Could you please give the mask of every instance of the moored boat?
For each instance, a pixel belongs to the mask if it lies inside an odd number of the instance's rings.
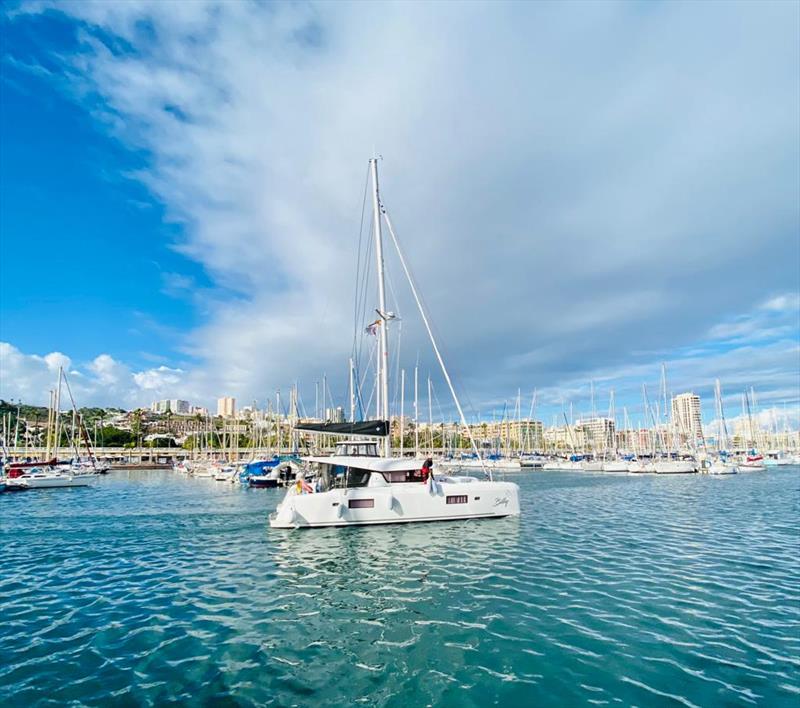
[[[761,471],[766,470],[766,466],[764,463],[764,459],[762,455],[747,455],[744,459],[738,463],[738,467],[743,470],[752,471]]]
[[[705,471],[707,474],[716,475],[720,475],[737,474],[739,470],[735,464],[729,463],[720,460],[712,463]]]
[[[629,462],[625,460],[607,460],[602,462],[602,471],[610,473],[627,473],[629,470]]]
[[[85,487],[90,485],[94,475],[83,474],[79,475],[58,471],[47,471],[34,468],[25,474],[15,479],[15,484],[28,489],[40,489],[74,487]]]

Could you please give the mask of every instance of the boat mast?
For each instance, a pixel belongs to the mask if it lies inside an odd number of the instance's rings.
[[[386,305],[383,249],[381,229],[381,216],[377,164],[377,158],[373,157],[370,161],[373,189],[373,212],[378,284],[380,327],[380,349],[378,369],[379,379],[378,383],[379,417],[389,423],[388,341],[387,330],[388,323]],[[391,433],[384,440],[384,455],[387,457],[391,456]]]
[[[54,457],[58,458],[60,450],[61,432],[60,407],[62,376],[63,368],[59,366],[59,372],[58,385],[56,391],[54,402],[54,428],[55,432],[54,451]]]
[[[429,448],[431,457],[433,455],[434,437],[433,430],[432,407],[432,387],[430,374],[429,372],[427,380],[428,409],[429,414],[428,421],[430,446]]]
[[[281,437],[282,433],[281,426],[281,422],[280,418],[281,414],[280,389],[276,390],[276,417],[275,421],[276,425],[277,445],[277,455],[280,456],[281,454],[282,442]]]
[[[405,388],[405,369],[401,369],[400,410],[400,420],[399,429],[400,439],[399,443],[400,449],[400,456],[402,459],[404,452],[404,410]]]
[[[349,418],[350,422],[355,422],[355,397],[354,374],[354,368],[352,356],[349,361],[349,372],[350,406],[350,416]]]
[[[414,370],[414,412],[415,444],[415,456],[419,458],[419,426],[418,403],[418,364]]]

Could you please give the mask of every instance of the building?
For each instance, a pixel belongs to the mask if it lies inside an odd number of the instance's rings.
[[[615,422],[609,418],[601,417],[597,417],[579,421],[575,426],[576,430],[583,433],[587,447],[591,451],[605,451],[613,448],[615,441]]]
[[[471,426],[474,436],[482,439],[486,442],[494,442],[510,449],[521,450],[537,450],[542,449],[544,442],[544,435],[543,422],[536,420],[514,420],[509,419],[502,421],[494,421],[490,423],[482,423]]]
[[[546,447],[561,452],[577,452],[584,449],[586,442],[586,437],[584,431],[574,426],[565,425],[563,426],[554,426],[547,429],[544,433],[544,442]]]
[[[228,418],[233,418],[236,414],[236,402],[234,397],[222,397],[217,400],[217,416]]]
[[[188,401],[177,399],[165,399],[151,403],[150,411],[154,413],[165,413],[169,412],[180,415],[188,415],[191,411],[191,407]]]
[[[691,392],[677,395],[672,398],[672,420],[678,435],[688,440],[698,440],[703,438],[701,411],[701,402],[699,396]]]
[[[326,421],[330,423],[345,423],[345,418],[344,411],[342,407],[336,407],[334,408],[328,408],[325,413]]]

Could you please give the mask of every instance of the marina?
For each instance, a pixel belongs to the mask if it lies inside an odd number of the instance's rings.
[[[0,587],[4,631],[0,634],[0,703],[34,705],[57,693],[65,703],[159,704],[166,700],[236,705],[348,705],[363,698],[376,705],[573,705],[596,701],[629,705],[795,705],[798,696],[797,629],[800,624],[800,557],[796,552],[800,468],[776,466],[763,473],[728,477],[542,472],[519,475],[521,516],[489,521],[288,532],[269,528],[264,519],[282,499],[282,490],[256,490],[163,471],[118,471],[99,478],[91,488],[42,491],[1,497],[0,530],[5,540]],[[347,697],[340,688],[341,675],[349,677]]]
[[[800,0],[720,0],[713,2],[296,2],[249,0],[8,0],[0,9],[0,539],[0,708],[491,708],[800,708],[800,17]]]

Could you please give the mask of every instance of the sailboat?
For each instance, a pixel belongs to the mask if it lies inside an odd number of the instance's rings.
[[[89,486],[97,473],[96,460],[83,422],[72,394],[66,374],[60,366],[56,390],[50,392],[50,403],[48,415],[46,462],[11,463],[5,473],[7,485],[19,489],[40,489]],[[76,458],[71,462],[61,463],[57,460],[62,434],[61,413],[60,409],[62,388],[62,383],[66,385],[73,408],[73,421],[71,443],[76,452]],[[82,463],[78,450],[76,426],[78,426],[87,447],[88,461]]]
[[[746,391],[742,395],[743,408],[748,422],[749,436],[748,443],[752,446],[750,450],[746,452],[743,459],[739,461],[738,465],[740,469],[747,471],[762,471],[766,469],[764,462],[764,457],[757,451],[758,437],[754,425],[749,397]],[[751,388],[751,393],[754,399],[754,393]]]
[[[707,474],[718,475],[737,474],[739,470],[737,466],[728,461],[728,441],[727,424],[725,418],[720,379],[715,379],[715,405],[718,424],[717,441],[717,453],[718,459],[712,461],[705,470]]]
[[[376,379],[377,408],[380,418],[372,421],[296,425],[295,429],[322,434],[358,437],[338,444],[334,455],[305,457],[306,468],[289,487],[285,496],[269,519],[271,528],[285,528],[347,526],[490,518],[519,515],[519,487],[514,483],[493,481],[491,468],[483,468],[488,480],[474,477],[437,474],[433,459],[393,458],[391,452],[391,433],[389,411],[389,380],[388,325],[393,316],[386,308],[382,227],[385,222],[438,361],[475,456],[481,457],[445,365],[387,212],[380,199],[377,158],[371,158],[370,165],[378,293],[378,320],[370,325],[379,338]]]

